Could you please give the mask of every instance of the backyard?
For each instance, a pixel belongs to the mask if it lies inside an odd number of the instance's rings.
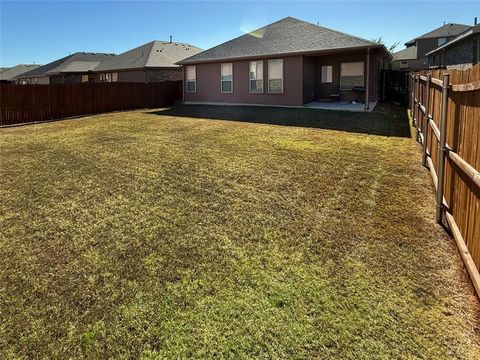
[[[213,358],[316,358],[351,359],[384,358],[476,359],[480,353],[480,324],[478,304],[465,277],[455,244],[434,221],[435,201],[429,172],[421,166],[419,145],[413,140],[404,109],[379,104],[372,113],[345,113],[306,109],[189,106],[105,114],[42,124],[0,129],[0,358]]]

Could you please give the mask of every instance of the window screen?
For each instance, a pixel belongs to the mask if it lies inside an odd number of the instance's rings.
[[[227,63],[225,64],[221,64],[221,92],[229,93],[233,91],[233,64],[231,63]]]
[[[194,66],[187,66],[186,69],[186,91],[189,92],[196,92],[196,67]]]
[[[350,63],[341,63],[341,73],[340,86],[342,90],[352,90],[353,87],[364,86],[364,62],[352,62]]]
[[[278,59],[274,60],[268,60],[268,91],[271,93],[279,93],[283,92],[283,59]]]
[[[253,61],[255,62],[250,62],[249,78],[250,84],[250,92],[253,93],[262,93],[263,91],[263,61]]]

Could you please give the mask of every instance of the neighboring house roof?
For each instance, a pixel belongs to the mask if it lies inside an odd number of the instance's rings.
[[[80,51],[32,70],[17,77],[18,78],[25,78],[47,76],[64,73],[70,73],[87,72],[92,70],[96,67],[103,61],[107,60],[115,56],[114,54],[81,52]]]
[[[10,69],[7,67],[1,67],[0,69],[0,73],[5,72],[3,71]]]
[[[388,53],[384,46],[374,42],[316,25],[292,17],[288,17],[249,33],[241,36],[195,55],[179,62],[179,64],[185,64],[245,58],[295,53],[309,53],[344,49],[357,48],[377,47],[383,49]]]
[[[416,46],[410,46],[393,54],[393,61],[399,61],[416,59],[417,57],[417,50]]]
[[[444,25],[433,30],[407,42],[405,45],[408,46],[414,44],[417,39],[436,38],[457,36],[458,35],[469,28],[470,25],[459,24],[453,23],[448,23]]]
[[[476,34],[480,33],[480,24],[478,24],[471,27],[456,37],[449,41],[443,45],[426,54],[427,56],[435,53],[451,46],[452,45],[456,44]]]
[[[155,40],[118,55],[98,65],[95,71],[107,71],[129,69],[134,69],[166,67],[168,68],[177,67],[176,62],[199,53],[203,50],[189,44]]]
[[[10,68],[6,68],[4,71],[0,72],[0,80],[6,81],[10,81],[17,77],[18,76],[24,73],[40,67],[42,65],[24,64],[20,64]]]

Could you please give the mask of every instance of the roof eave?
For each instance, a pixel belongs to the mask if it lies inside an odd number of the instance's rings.
[[[96,69],[90,70],[95,73],[111,72],[132,71],[139,70],[166,69],[179,69],[180,65],[173,65],[169,66],[146,66],[142,67],[122,68],[118,68],[100,69]]]
[[[390,57],[391,55],[388,51],[385,46],[380,44],[376,45],[372,44],[372,45],[359,46],[351,47],[328,49],[320,50],[312,50],[281,53],[262,54],[256,55],[224,58],[203,60],[189,60],[189,58],[183,60],[175,63],[179,65],[185,65],[205,63],[211,63],[227,61],[233,61],[254,59],[263,58],[272,58],[286,56],[312,55],[317,54],[330,54],[340,52],[348,52],[357,50],[376,49],[381,49],[385,53],[386,57]]]
[[[452,45],[457,44],[457,43],[469,38],[479,32],[469,29],[468,30],[461,34],[456,37],[445,44],[425,54],[427,56],[431,55],[440,51],[444,50]],[[467,32],[471,31],[470,32],[470,33]]]

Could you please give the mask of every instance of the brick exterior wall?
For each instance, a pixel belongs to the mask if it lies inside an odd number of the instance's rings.
[[[466,39],[454,45],[447,48],[443,51],[434,54],[429,57],[431,66],[438,66],[450,68],[457,68],[459,69],[473,66],[479,62],[478,55],[478,49],[480,38],[480,34]]]
[[[181,68],[176,68],[174,69],[142,69],[118,71],[110,71],[107,73],[118,73],[118,82],[154,82],[175,81],[182,80],[182,72]],[[95,82],[103,82],[100,79],[100,72],[95,75]]]
[[[476,64],[478,60],[477,57],[477,48],[478,44],[477,40],[480,39],[480,35],[477,35],[458,44],[453,46],[446,49],[445,54],[445,65],[465,65],[470,66]]]
[[[179,67],[178,69],[162,69],[146,70],[147,83],[148,82],[156,82],[171,81],[175,81],[182,80],[182,71]]]
[[[406,71],[424,69],[428,68],[428,63],[427,58],[423,57],[425,58],[418,59],[400,60],[392,61],[391,69],[394,70],[399,70]],[[406,61],[408,63],[408,67],[404,68],[400,68],[400,64],[402,61]]]
[[[82,81],[82,75],[74,74],[66,74],[64,75],[58,75],[50,76],[50,84],[70,84],[81,83]]]

